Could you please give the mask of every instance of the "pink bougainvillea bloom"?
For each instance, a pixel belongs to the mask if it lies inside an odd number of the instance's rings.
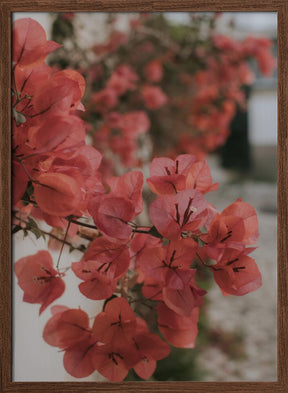
[[[259,235],[258,228],[258,221],[257,214],[253,206],[249,204],[244,202],[239,198],[237,201],[225,208],[221,214],[223,216],[234,216],[238,217],[243,221],[245,229],[245,234],[242,240],[243,244],[250,245],[254,244],[258,239]]]
[[[195,344],[195,340],[197,336],[198,332],[198,328],[197,324],[198,322],[199,308],[195,307],[190,315],[186,316],[180,315],[167,307],[164,303],[160,302],[157,307],[158,319],[158,323],[159,329],[162,334],[167,341],[174,346],[180,348],[194,348]]]
[[[142,88],[142,96],[146,107],[151,110],[154,110],[158,109],[164,105],[168,102],[168,98],[161,88],[157,86],[153,86],[147,85]]]
[[[129,65],[125,64],[118,66],[113,72],[107,83],[107,88],[112,89],[116,92],[119,96],[123,94],[128,90],[134,90],[136,86],[134,83],[138,81],[138,77],[137,75]]]
[[[52,317],[49,319],[44,328],[43,335],[44,340],[50,345],[58,347],[65,351],[63,361],[66,371],[71,375],[77,378],[82,378],[87,376],[94,372],[95,368],[92,361],[92,348],[96,345],[97,341],[92,337],[91,330],[89,327],[89,318],[86,312],[80,309],[70,309],[64,306],[56,306],[51,309],[52,313]]]
[[[90,247],[84,255],[83,259],[79,262],[72,263],[72,271],[81,279],[85,281],[79,285],[80,292],[89,298],[96,300],[109,298],[112,295],[116,288],[117,280],[127,272],[130,262],[129,251],[126,245],[111,242],[103,237],[100,237],[91,242]]]
[[[212,191],[218,188],[218,184],[212,184],[212,179],[209,167],[206,161],[197,161],[196,156],[188,154],[179,155],[175,160],[167,158],[153,158],[150,168],[150,176],[147,180],[148,185],[153,192],[159,195],[168,194],[173,194],[186,189],[196,189],[202,193]]]
[[[144,379],[149,379],[152,375],[156,369],[157,361],[162,359],[168,356],[170,352],[170,346],[165,343],[160,337],[155,334],[150,333],[147,329],[147,332],[143,332],[136,335],[133,339],[136,348],[138,353],[139,353],[140,361],[133,367],[138,376]]]
[[[97,315],[94,321],[93,328],[93,334],[99,341],[103,343],[110,343],[115,336],[119,341],[131,338],[135,331],[136,324],[136,320],[135,315],[128,302],[125,298],[121,297],[116,297],[106,303],[104,311]]]
[[[235,216],[222,216],[222,214],[216,214],[212,220],[209,227],[208,232],[205,234],[201,235],[201,239],[205,244],[201,251],[202,252],[209,257],[217,261],[221,256],[226,248],[233,248],[242,250],[244,248],[243,239],[245,235],[245,228],[243,219]]]
[[[93,349],[96,344],[95,340],[89,337],[84,341],[75,344],[71,347],[67,348],[64,354],[63,361],[64,367],[67,372],[71,375],[76,378],[83,378],[88,376],[92,374],[95,370],[93,362],[93,353],[94,355]]]
[[[130,242],[129,253],[130,251],[130,267],[131,269],[135,269],[139,275],[138,274],[137,282],[140,282],[139,283],[143,281],[143,274],[140,270],[138,266],[138,263],[139,259],[144,251],[149,248],[153,248],[160,245],[161,244],[161,240],[160,239],[145,233],[135,233],[132,238]]]
[[[147,180],[148,185],[153,192],[159,195],[166,194],[175,194],[176,192],[184,190],[186,187],[186,178],[188,174],[190,169],[196,160],[195,156],[186,154],[178,156],[175,160],[168,158],[161,157],[153,159],[150,168],[150,176]]]
[[[131,355],[129,349],[129,344],[131,349],[131,343],[128,343],[124,340],[115,340],[114,338],[113,342],[104,345],[94,346],[92,350],[92,360],[94,368],[102,375],[110,381],[115,382],[119,382],[123,380],[127,375],[130,367],[130,361]]]
[[[189,269],[192,263],[196,252],[197,244],[191,239],[183,239],[176,242],[171,242],[169,246],[146,249],[142,253],[138,261],[139,269],[144,273],[144,285],[142,289],[144,295],[151,299],[151,297],[163,300],[167,306],[176,312],[183,315],[190,315],[194,307],[200,306],[203,302],[202,297],[206,292],[197,286],[194,279],[196,269]],[[157,294],[160,289],[161,297]]]
[[[23,18],[25,19],[20,19],[14,22],[13,27],[13,51],[12,58],[14,63],[22,67],[34,67],[44,61],[49,52],[53,51],[61,46],[55,42],[46,40],[46,35],[45,31],[41,25],[37,22],[30,18]]]
[[[70,115],[71,116],[64,115],[62,116],[51,116],[37,126],[31,127],[28,133],[28,144],[33,150],[33,154],[38,153],[38,154],[43,153],[61,151],[69,152],[79,148],[79,147],[84,145],[86,132],[84,122],[76,116]]]
[[[160,60],[156,59],[149,62],[146,66],[144,70],[146,78],[151,82],[159,82],[162,80],[163,76],[163,68],[162,64]]]
[[[201,160],[194,163],[189,172],[186,179],[186,189],[196,189],[202,193],[205,193],[217,190],[219,185],[218,183],[213,184],[211,173],[208,165],[205,160]]]
[[[118,95],[114,89],[110,88],[106,88],[98,92],[93,93],[91,97],[91,106],[95,107],[96,111],[99,112],[104,113],[110,110],[115,107],[118,103]]]
[[[114,195],[119,197],[123,197],[129,200],[133,203],[135,211],[137,215],[141,213],[143,207],[142,194],[142,190],[144,179],[142,172],[136,171],[132,171],[126,173],[120,177],[112,177],[106,180],[110,188],[110,195]]]
[[[89,318],[86,312],[80,309],[70,309],[65,306],[55,306],[51,308],[52,316],[48,321],[45,326],[43,333],[43,338],[49,345],[58,347],[64,349],[72,346],[77,343],[87,339],[91,332],[89,329]]]
[[[39,251],[38,253],[22,258],[15,263],[14,270],[18,280],[18,284],[24,292],[23,301],[30,303],[37,303],[41,304],[39,314],[41,314],[51,303],[62,295],[65,289],[65,283],[53,267],[53,261],[48,251]]]
[[[144,275],[159,280],[159,281],[164,280],[169,270],[175,270],[179,271],[179,269],[189,269],[193,261],[196,252],[197,246],[196,242],[191,239],[184,239],[172,242],[167,246],[150,247],[143,250],[140,257],[138,259],[138,265]]]
[[[160,196],[151,203],[149,209],[151,220],[161,235],[171,240],[175,240],[180,239],[183,233],[187,232],[197,233],[202,226],[206,224],[208,204],[200,192],[196,190],[183,190],[174,195],[164,195]]]
[[[51,215],[63,217],[74,214],[79,211],[81,200],[83,195],[79,184],[74,177],[61,173],[43,173],[38,178],[37,182],[34,186],[34,196],[38,206],[44,212]]]
[[[127,241],[132,233],[132,229],[129,223],[135,216],[135,207],[132,201],[126,198],[106,194],[102,196],[96,197],[91,199],[88,205],[88,210],[92,217],[96,225],[101,232],[112,240],[116,239],[120,241]]]
[[[262,285],[262,279],[261,274],[257,265],[253,259],[246,254],[250,251],[250,249],[242,251],[231,249],[226,249],[221,259],[214,265],[210,266],[216,282],[224,295],[233,294],[231,295],[241,296],[256,290]]]

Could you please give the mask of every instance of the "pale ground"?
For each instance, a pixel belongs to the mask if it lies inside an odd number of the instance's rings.
[[[238,359],[221,351],[217,345],[208,347],[200,356],[200,363],[206,374],[205,381],[277,381],[277,249],[277,185],[249,180],[233,181],[233,175],[217,168],[212,157],[211,162],[214,180],[221,182],[220,189],[208,198],[220,211],[239,197],[254,206],[258,214],[260,235],[257,249],[251,255],[256,261],[262,274],[263,286],[258,290],[242,297],[230,296],[224,297],[215,283],[207,295],[209,302],[208,310],[209,324],[213,329],[239,334],[243,337],[243,346],[244,356]]]

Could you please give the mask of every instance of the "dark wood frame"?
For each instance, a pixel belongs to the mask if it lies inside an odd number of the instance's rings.
[[[1,91],[0,100],[1,127],[0,152],[0,177],[1,181],[0,206],[1,210],[0,221],[0,248],[1,252],[0,275],[0,297],[1,384],[2,392],[104,392],[120,391],[127,392],[230,392],[288,392],[288,289],[288,243],[287,239],[288,219],[288,178],[287,174],[288,164],[288,0],[154,0],[101,0],[97,1],[89,0],[64,0],[60,2],[56,0],[1,0],[0,9],[1,13],[0,30],[1,49],[0,64]],[[46,12],[57,11],[135,11],[266,11],[278,13],[278,381],[274,382],[128,382],[117,383],[99,382],[12,382],[11,357],[12,353],[11,330],[11,244],[10,189],[11,179],[10,156],[10,62],[11,40],[11,12],[21,12],[38,11]]]

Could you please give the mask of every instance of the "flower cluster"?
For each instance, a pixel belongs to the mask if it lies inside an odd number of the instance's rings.
[[[181,153],[193,154],[200,158],[224,145],[230,133],[230,125],[238,109],[245,110],[247,98],[243,87],[251,85],[254,80],[254,69],[251,62],[256,63],[261,74],[267,77],[272,75],[276,65],[272,52],[272,41],[266,38],[250,37],[240,40],[219,34],[215,27],[221,16],[217,14],[191,16],[191,23],[184,26],[177,25],[177,35],[174,27],[160,14],[140,14],[130,20],[130,26],[125,32],[117,30],[117,16],[109,17],[107,24],[108,37],[87,50],[87,56],[90,60],[76,65],[89,82],[89,91],[86,96],[87,110],[82,116],[90,125],[90,132],[96,147],[106,156],[108,152],[114,158],[108,162],[108,157],[103,162],[102,167],[106,166],[108,173],[115,173],[115,156],[126,169],[137,166],[146,161],[137,148],[147,139],[153,140],[153,154],[175,156]],[[62,60],[71,65],[70,51],[54,58],[55,65],[61,64]],[[60,14],[54,25],[61,29],[63,18]],[[139,128],[130,127],[134,123],[139,124]],[[68,35],[65,40],[72,40]],[[74,26],[71,21],[70,29]]]
[[[266,38],[248,37],[242,41],[214,33],[211,37],[211,48],[197,48],[196,54],[198,61],[206,65],[191,75],[184,75],[181,81],[190,87],[189,99],[184,102],[180,99],[179,105],[187,105],[187,120],[189,125],[196,133],[191,139],[187,133],[180,136],[177,149],[187,153],[197,154],[201,151],[213,151],[218,147],[224,144],[229,134],[229,127],[238,107],[245,109],[246,99],[242,86],[250,86],[254,82],[255,76],[248,61],[252,59],[256,60],[260,73],[265,76],[272,76],[277,62],[271,53],[272,41]]]
[[[21,19],[14,24],[13,73],[13,122],[14,230],[31,230],[36,236],[44,233],[33,220],[43,220],[54,229],[67,231],[63,239],[58,238],[53,231],[47,235],[75,249],[84,251],[82,259],[72,263],[71,270],[80,279],[79,292],[91,300],[105,300],[103,311],[95,317],[91,328],[88,314],[82,309],[70,309],[65,306],[52,306],[52,316],[44,327],[43,338],[49,344],[64,351],[64,366],[68,373],[77,378],[86,377],[96,370],[111,381],[122,381],[132,368],[142,379],[149,379],[155,371],[157,361],[169,355],[170,345],[181,348],[194,348],[198,330],[197,326],[199,311],[206,291],[199,287],[197,274],[199,265],[212,271],[216,282],[224,294],[243,295],[261,287],[261,274],[254,260],[248,256],[258,237],[258,223],[255,209],[250,205],[238,200],[219,213],[205,198],[205,194],[216,190],[218,185],[213,183],[207,162],[189,154],[179,155],[175,160],[163,157],[153,158],[147,183],[154,195],[149,206],[149,215],[153,225],[146,227],[136,224],[144,205],[142,194],[144,177],[141,171],[130,171],[118,177],[109,177],[103,186],[99,169],[102,156],[96,149],[85,144],[85,124],[78,116],[78,111],[84,109],[81,100],[86,85],[80,74],[72,70],[54,71],[43,62],[47,54],[58,45],[47,40],[42,26],[30,19]],[[65,291],[64,273],[59,270],[59,259],[55,269],[49,251],[40,251],[33,255],[27,256],[15,262],[14,269],[19,285],[24,292],[23,301],[40,304],[40,314]],[[137,135],[146,131],[148,122],[143,113],[118,114],[109,112],[108,121],[123,130],[121,143],[129,145],[130,134]],[[122,67],[112,74],[106,89],[115,99],[134,87],[137,79],[129,67]],[[157,316],[157,328],[152,329],[140,314],[137,304],[145,303],[154,309]],[[83,225],[95,231],[84,248],[73,246],[75,238]],[[162,70],[157,61],[146,67],[147,78],[153,83],[162,77]],[[106,100],[101,98],[101,111],[105,110]],[[69,233],[72,243],[66,241]]]
[[[25,202],[33,205],[33,216],[42,218],[50,225],[54,227],[66,227],[67,222],[64,218],[70,215],[82,216],[87,210],[89,198],[105,191],[100,179],[100,173],[97,171],[103,156],[94,148],[85,144],[86,130],[85,123],[77,116],[77,111],[84,109],[81,101],[85,88],[84,78],[77,72],[73,70],[65,70],[54,72],[44,61],[50,51],[56,49],[59,45],[46,39],[45,31],[39,24],[31,19],[27,18],[16,21],[13,30],[13,124],[13,205],[21,208],[21,199],[25,193]]]

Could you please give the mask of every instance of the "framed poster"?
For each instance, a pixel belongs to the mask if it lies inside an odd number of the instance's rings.
[[[35,8],[24,2],[2,4],[3,53],[1,74],[2,114],[1,170],[2,178],[2,228],[12,225],[15,236],[11,255],[11,232],[3,230],[1,236],[3,292],[2,381],[3,391],[66,391],[72,390],[99,391],[205,391],[286,391],[285,329],[286,263],[285,247],[286,209],[286,93],[287,64],[286,5],[280,1],[247,6],[233,1],[219,4],[195,5],[183,2],[180,6],[146,2],[136,6],[127,2],[119,4],[80,3],[71,11],[71,6],[40,3]],[[278,377],[276,373],[276,320],[265,326],[259,322],[276,312],[276,266],[272,266],[276,251],[276,199],[275,186],[264,188],[239,183],[230,192],[227,183],[221,195],[212,179],[214,160],[209,158],[210,170],[204,167],[203,155],[220,146],[226,136],[226,123],[230,125],[237,104],[247,100],[242,90],[237,91],[236,75],[242,85],[249,85],[253,74],[245,63],[245,56],[255,59],[264,76],[273,72],[273,56],[268,57],[269,41],[230,37],[226,31],[216,34],[214,30],[220,16],[214,11],[243,13],[255,19],[258,12],[277,13],[278,113],[278,140],[277,151],[278,173]],[[230,314],[235,310],[243,316],[234,318],[234,324],[272,330],[267,372],[259,373],[240,361],[229,368],[228,363],[236,355],[248,356],[240,346],[248,341],[228,326],[233,319]],[[199,359],[187,358],[193,365],[185,376],[181,352],[194,351],[198,310],[206,289],[209,296],[211,276],[219,285],[209,298],[210,319],[218,328],[205,327],[205,316],[200,317],[200,326],[206,333],[207,345],[200,346],[203,362],[213,370],[213,360],[226,371],[206,377],[194,372]],[[231,62],[235,67],[237,51],[241,52],[239,69],[232,76],[233,89],[226,89],[228,73],[222,73],[226,83],[213,86],[215,68]],[[205,127],[216,129],[215,135],[195,135],[190,147],[184,132],[171,137],[178,108],[184,127],[205,131]],[[148,201],[151,223],[137,217],[142,207],[141,193],[143,177],[138,168],[144,169],[150,190]],[[266,297],[264,315],[259,312],[261,303],[251,296],[245,312],[245,295],[261,287],[263,277],[262,298]],[[258,237],[255,211],[251,204],[255,206],[259,219],[259,232],[267,248],[248,257]],[[248,344],[260,348],[269,337],[253,333]],[[10,216],[11,197],[11,157],[15,161],[12,197],[20,200],[13,204],[13,223]],[[42,34],[45,16],[54,22],[48,42]],[[258,120],[255,90],[250,101],[254,107],[254,127],[266,134]],[[216,241],[211,232],[224,221],[228,232]],[[99,177],[101,158],[108,149],[113,160],[105,168]],[[11,46],[11,20],[15,22],[11,73],[9,57]],[[47,309],[37,326],[35,310],[40,305],[40,313],[52,305],[52,317]],[[234,279],[243,269],[250,269],[248,282]],[[10,151],[10,108],[14,127],[12,157]],[[210,304],[216,298],[229,315],[220,313]],[[271,101],[265,101],[270,120],[277,115],[271,108]],[[151,244],[139,246],[141,235],[151,237]],[[173,221],[168,221],[165,206],[173,206]],[[217,204],[218,214],[202,196],[210,191],[208,201]],[[147,162],[152,161],[152,153],[166,162],[155,159],[147,175]],[[99,39],[89,44],[94,27],[98,31]],[[43,328],[43,352],[36,337]],[[64,366],[68,374],[57,373],[63,365],[60,351],[64,352]],[[158,179],[157,169],[161,164],[166,178]],[[83,127],[84,121],[97,131],[95,135]],[[259,166],[268,162],[269,151],[260,149],[266,158]],[[181,248],[181,265],[173,261]],[[166,127],[168,131],[159,138],[156,131]],[[252,148],[256,143],[259,131],[252,135]],[[227,220],[238,225],[231,233]],[[52,51],[48,65],[42,65],[48,53]],[[11,84],[7,74],[12,77],[12,109],[10,105]],[[160,336],[153,330],[157,317]],[[171,354],[174,347],[181,348],[173,358]],[[79,285],[80,300],[73,297]],[[199,276],[195,283],[194,272],[199,266]],[[210,53],[211,47],[216,53],[216,63]],[[195,79],[201,92],[195,95]],[[164,365],[153,374],[157,362]],[[170,351],[170,364],[163,362]],[[204,96],[204,104],[197,113],[198,106]],[[223,194],[232,198],[224,204]],[[105,266],[105,278],[98,278]],[[94,253],[103,255],[94,262]],[[86,76],[86,96],[82,75]],[[18,308],[24,292],[23,308]],[[190,253],[198,265],[191,264]],[[90,149],[91,142],[97,148],[96,152]],[[194,85],[187,94],[192,77]],[[174,375],[178,362],[182,367]],[[23,141],[23,128],[28,138]],[[42,24],[37,21],[41,12]],[[240,197],[247,200],[233,202]],[[262,269],[258,258],[263,258]],[[12,262],[15,267],[11,277]]]

